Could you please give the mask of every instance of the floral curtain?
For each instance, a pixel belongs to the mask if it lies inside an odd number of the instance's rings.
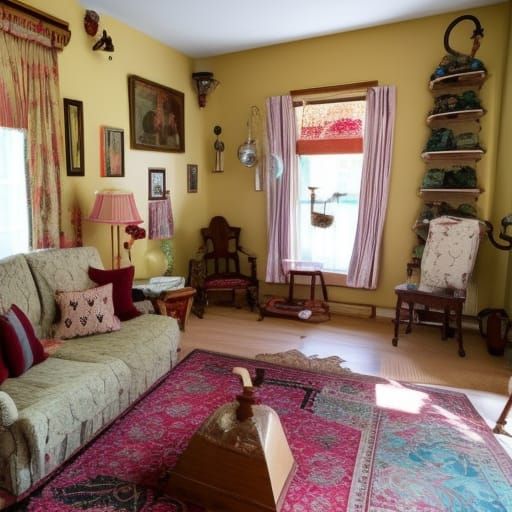
[[[28,169],[32,224],[32,248],[58,247],[60,227],[60,173],[64,166],[62,142],[62,130],[60,118],[61,108],[57,55],[57,49],[48,43],[48,39],[42,38],[45,44],[33,37],[33,32],[19,20],[13,17],[7,18],[3,8],[0,12],[0,67],[2,71],[0,78],[0,126],[25,129],[27,133]]]
[[[380,266],[380,252],[386,212],[390,178],[393,139],[396,103],[396,86],[383,86],[368,89],[367,98],[364,143],[364,151],[358,220],[355,240],[347,277],[347,284],[353,287],[371,289],[376,289]]]

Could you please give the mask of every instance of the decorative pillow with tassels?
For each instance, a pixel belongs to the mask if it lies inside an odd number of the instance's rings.
[[[62,292],[56,292],[56,301],[60,309],[61,316],[60,321],[54,328],[54,337],[65,339],[120,330],[120,319],[114,313],[114,308],[112,296],[112,289],[113,285],[111,283],[106,285],[82,291]]]

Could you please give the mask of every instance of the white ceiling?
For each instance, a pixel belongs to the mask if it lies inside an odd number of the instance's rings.
[[[191,57],[200,58],[340,32],[486,5],[500,3],[500,0],[256,0],[250,2],[246,0],[80,0],[83,7],[112,16]]]

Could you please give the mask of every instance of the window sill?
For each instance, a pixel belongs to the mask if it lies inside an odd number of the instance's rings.
[[[341,273],[330,272],[324,271],[323,273],[325,284],[328,286],[336,286],[347,287],[347,274]]]

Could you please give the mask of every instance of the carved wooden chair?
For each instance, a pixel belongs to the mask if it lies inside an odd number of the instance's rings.
[[[209,226],[201,229],[203,244],[195,258],[189,261],[189,274],[188,279],[189,285],[197,289],[196,301],[193,312],[201,318],[210,296],[217,292],[231,293],[231,303],[240,308],[239,295],[244,294],[251,311],[258,303],[258,284],[256,264],[256,257],[242,248],[239,241],[241,228],[230,226],[224,217],[216,216],[211,219]],[[248,272],[244,274],[241,270],[240,253],[247,257],[247,268]]]
[[[403,302],[409,305],[406,333],[411,332],[413,320],[415,316],[419,321],[432,322],[438,321],[442,329],[442,339],[448,338],[450,315],[454,314],[457,333],[458,353],[461,357],[465,356],[462,331],[462,312],[466,297],[466,291],[477,254],[481,233],[479,220],[442,216],[430,221],[428,234],[421,262],[420,284],[417,288],[404,283],[394,288],[397,298],[394,330],[393,345],[397,347]]]

